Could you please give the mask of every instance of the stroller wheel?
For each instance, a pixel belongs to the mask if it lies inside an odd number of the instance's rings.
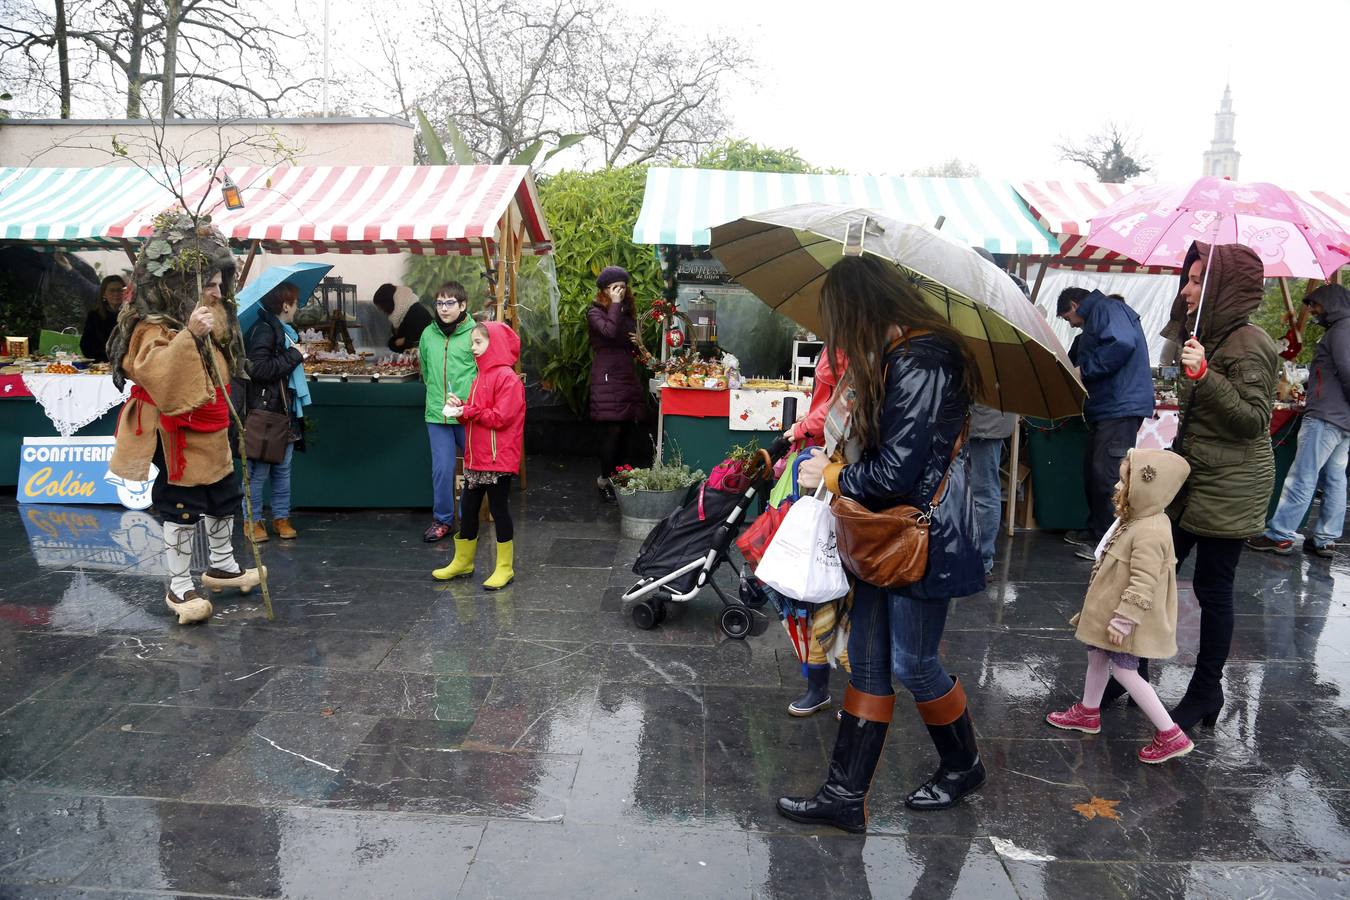
[[[740,640],[745,638],[751,629],[752,617],[750,611],[738,606],[729,606],[724,608],[720,616],[719,623],[722,631],[730,638]]]
[[[667,604],[662,600],[659,599],[652,602],[656,610],[656,620],[657,624],[662,624],[667,620],[668,614]]]
[[[656,606],[650,602],[644,600],[632,606],[631,615],[634,623],[640,630],[652,630],[658,623],[660,614]]]

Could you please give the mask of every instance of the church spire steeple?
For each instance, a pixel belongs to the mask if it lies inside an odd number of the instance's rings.
[[[1234,134],[1234,128],[1236,115],[1233,111],[1230,85],[1226,84],[1218,112],[1216,112],[1214,135],[1210,149],[1203,154],[1203,175],[1225,177],[1237,180],[1240,154],[1236,149]]]

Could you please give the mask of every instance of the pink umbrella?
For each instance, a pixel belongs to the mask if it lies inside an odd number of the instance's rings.
[[[1092,218],[1086,242],[1123,255],[1143,264],[1179,268],[1190,245],[1197,240],[1211,244],[1244,244],[1254,250],[1263,261],[1266,277],[1328,278],[1350,259],[1350,235],[1321,211],[1270,183],[1244,184],[1217,177],[1205,177],[1184,185],[1154,185],[1140,188],[1124,196]]]

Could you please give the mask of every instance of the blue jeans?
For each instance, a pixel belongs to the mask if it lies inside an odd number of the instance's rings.
[[[991,573],[1001,515],[1002,501],[1000,468],[1003,445],[1003,439],[970,438],[968,442],[970,453],[970,482],[974,503],[982,557],[985,575]]]
[[[456,461],[465,444],[464,426],[460,424],[427,423],[431,455],[433,491],[433,516],[436,521],[450,525],[456,520],[456,504],[455,477]]]
[[[1298,528],[1307,512],[1320,481],[1323,492],[1319,516],[1311,536],[1317,546],[1324,547],[1334,543],[1342,534],[1347,504],[1347,459],[1350,452],[1350,433],[1323,420],[1305,416],[1300,428],[1295,458],[1286,476],[1279,502],[1265,533],[1270,539],[1284,541],[1298,538]]]
[[[271,464],[255,460],[248,460],[250,487],[250,497],[254,518],[262,521],[263,495],[267,480],[271,480],[271,511],[273,519],[286,519],[290,517],[291,483],[291,473],[294,443],[287,444],[283,462]]]
[[[892,676],[911,692],[916,702],[926,702],[948,694],[954,683],[937,657],[950,604],[950,600],[918,600],[858,581],[855,587],[848,650],[852,668],[850,682],[855,689],[873,695],[893,694]]]

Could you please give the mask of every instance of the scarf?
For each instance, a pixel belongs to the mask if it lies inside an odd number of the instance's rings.
[[[160,424],[169,438],[165,453],[169,480],[174,481],[182,478],[186,467],[186,431],[194,431],[204,433],[217,432],[228,428],[230,419],[226,393],[217,387],[214,400],[183,415],[168,415],[160,412]],[[129,399],[153,406],[157,406],[150,394],[138,385],[133,385]],[[140,416],[141,406],[137,406],[136,435],[143,434]]]
[[[452,323],[447,323],[442,320],[437,312],[433,312],[433,320],[447,338],[452,336],[467,317],[467,305],[459,316]]]
[[[311,400],[304,369],[303,362],[293,369],[289,377],[289,387],[294,391],[295,399],[292,415],[296,418],[303,418],[303,409]],[[286,338],[286,344],[288,348],[295,346],[298,341],[298,333],[291,323],[282,322]]]

